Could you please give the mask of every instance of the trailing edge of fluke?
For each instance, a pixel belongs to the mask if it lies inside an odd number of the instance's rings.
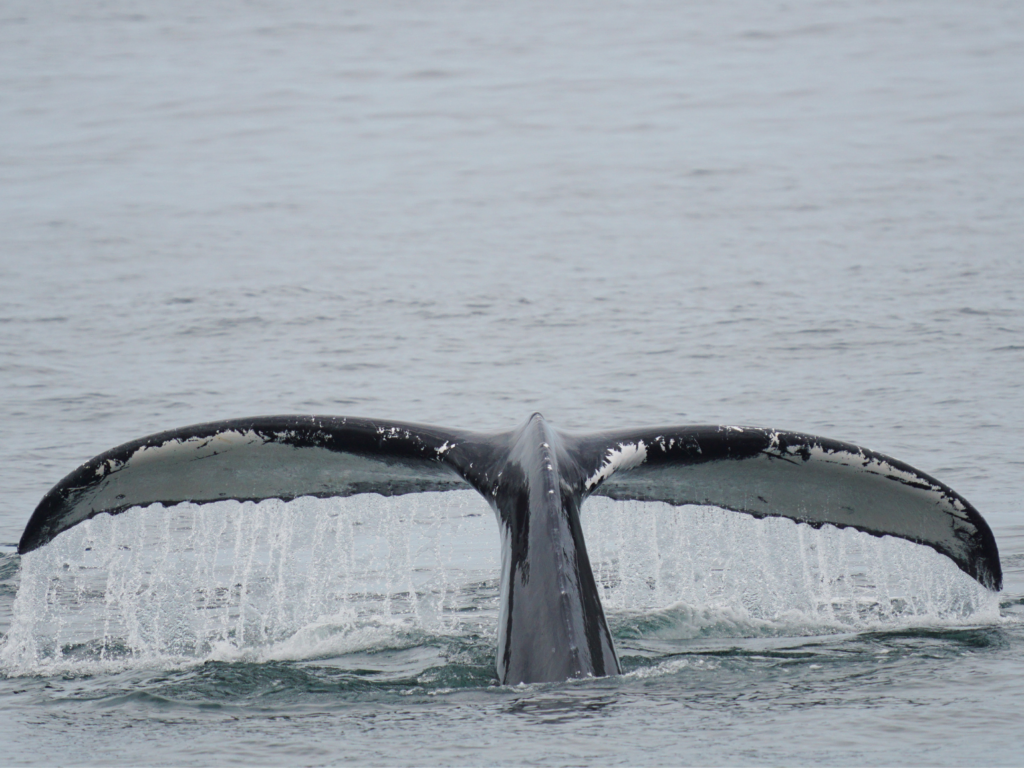
[[[502,683],[514,684],[616,674],[619,666],[588,557],[579,516],[581,504],[589,496],[714,506],[759,517],[780,516],[817,527],[831,525],[902,538],[933,548],[989,589],[1000,590],[1002,578],[996,543],[990,528],[970,503],[946,485],[901,462],[850,444],[792,432],[733,426],[682,426],[571,435],[555,429],[536,413],[514,431],[487,434],[371,419],[309,416],[271,416],[215,422],[164,432],[121,445],[83,464],[46,493],[26,526],[18,552],[30,553],[73,526],[100,513],[116,514],[134,506],[278,498],[349,496],[362,493],[389,495],[474,488],[486,498],[498,517],[502,543],[501,606],[496,670]]]

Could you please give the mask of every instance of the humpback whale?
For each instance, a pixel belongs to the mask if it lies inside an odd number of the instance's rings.
[[[588,556],[580,519],[580,507],[589,496],[711,506],[759,517],[780,516],[813,526],[851,527],[876,536],[896,536],[935,549],[988,589],[1001,590],[1002,576],[996,541],[987,523],[969,502],[946,485],[900,461],[848,443],[792,432],[740,426],[678,426],[580,434],[561,433],[536,412],[514,431],[483,433],[364,418],[305,416],[267,416],[201,424],[155,434],[114,448],[84,463],[47,492],[29,520],[19,544],[19,553],[30,553],[87,518],[152,504],[347,496],[371,492],[387,496],[430,491],[477,490],[493,508],[501,531],[501,574],[497,672],[503,685],[616,674],[621,671]]]

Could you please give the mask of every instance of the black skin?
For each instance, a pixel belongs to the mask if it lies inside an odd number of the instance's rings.
[[[505,546],[502,579],[502,611],[497,665],[500,679],[506,684],[563,680],[571,678],[617,674],[620,670],[587,552],[579,516],[584,484],[580,465],[568,455],[561,436],[537,414],[514,434],[507,457],[485,470],[485,478],[492,491],[489,497],[504,530]]]

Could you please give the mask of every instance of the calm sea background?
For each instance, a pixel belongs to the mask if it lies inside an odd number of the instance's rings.
[[[8,765],[417,764],[865,764],[1020,765],[1024,728],[1024,5],[1014,2],[467,3],[7,3],[0,7],[0,625],[0,760]],[[810,533],[721,513],[596,509],[587,520],[626,676],[504,689],[494,682],[497,534],[483,502],[413,499],[414,508],[358,501],[157,509],[97,520],[28,559],[14,554],[22,528],[44,491],[83,461],[121,442],[184,424],[257,414],[308,413],[371,416],[477,429],[511,429],[535,410],[569,431],[681,423],[754,424],[827,435],[885,452],[936,476],[969,498],[991,524],[1001,550],[1006,589],[993,599],[930,550],[833,531]]]

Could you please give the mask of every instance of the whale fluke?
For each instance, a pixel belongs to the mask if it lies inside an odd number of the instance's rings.
[[[135,506],[188,502],[205,503],[228,499],[256,501],[271,498],[290,500],[303,496],[330,497],[372,492],[387,495],[471,488],[442,458],[456,441],[465,441],[469,436],[453,430],[375,420],[306,416],[271,416],[213,422],[162,432],[118,446],[83,464],[50,490],[39,503],[20,540],[19,553],[31,552],[67,529],[100,513],[116,514]]]
[[[846,443],[795,433],[749,427],[683,426],[574,435],[559,432],[536,413],[514,431],[490,434],[371,419],[306,416],[272,416],[207,423],[157,434],[108,450],[72,472],[45,495],[27,524],[18,551],[28,554],[86,518],[152,504],[345,496],[367,493],[394,495],[430,491],[478,490],[496,513],[502,540],[501,606],[497,667],[501,683],[538,682],[618,673],[619,667],[588,557],[578,514],[587,496],[714,506],[759,517],[782,516],[817,527],[830,525],[903,538],[935,549],[990,590],[1002,589],[1001,569],[995,539],[983,518],[963,497],[937,480],[895,459]]]
[[[760,517],[780,516],[816,527],[827,525],[853,528],[877,536],[891,535],[930,547],[954,561],[959,568],[992,591],[1002,589],[1002,573],[995,539],[986,521],[968,501],[940,481],[900,461],[849,443],[797,433],[750,427],[720,426],[696,426],[676,428],[638,430],[579,437],[580,455],[590,457],[603,450],[606,458],[599,464],[588,464],[596,474],[592,493],[613,498],[715,506]],[[619,461],[632,468],[627,472],[613,471]],[[631,458],[642,452],[642,460]]]

